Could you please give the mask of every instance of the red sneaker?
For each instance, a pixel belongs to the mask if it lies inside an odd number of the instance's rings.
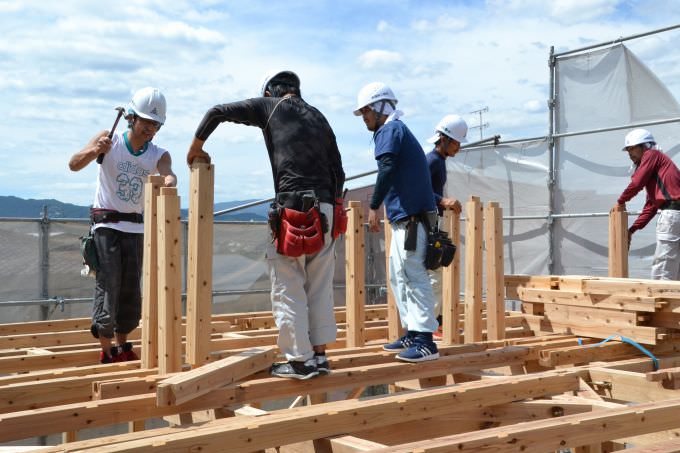
[[[123,361],[121,356],[119,353],[118,347],[112,346],[110,349],[110,356],[106,355],[104,351],[100,351],[100,363],[104,364],[118,362]]]
[[[442,339],[443,335],[443,333],[442,326],[439,326],[437,330],[434,332],[433,333],[433,339],[440,340]]]
[[[131,342],[126,342],[120,347],[122,351],[118,354],[121,358],[120,361],[126,361],[139,360],[139,358],[133,350],[133,346]]]

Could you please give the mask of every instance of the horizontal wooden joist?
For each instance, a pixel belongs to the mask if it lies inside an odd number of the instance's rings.
[[[515,363],[523,363],[533,352],[530,348],[512,346],[492,350],[447,356],[438,360],[413,364],[395,361],[378,365],[334,370],[332,374],[305,381],[276,378],[257,379],[224,387],[180,405],[156,407],[156,394],[152,393],[107,399],[79,404],[64,405],[0,415],[0,442],[13,440],[45,434],[46,427],[55,432],[73,431],[85,428],[209,409],[230,405],[276,399],[292,396],[320,393],[336,390],[396,382],[402,380],[423,378],[459,372],[495,367]]]
[[[485,430],[392,446],[376,452],[385,453],[403,453],[416,451],[424,453],[457,452],[542,452],[559,450],[593,444],[624,437],[680,427],[680,417],[676,416],[680,408],[680,399],[642,404],[584,414],[571,415],[558,418],[498,427]]]
[[[245,452],[298,442],[312,438],[326,437],[361,430],[384,427],[397,423],[467,411],[481,407],[508,403],[518,400],[558,394],[578,388],[578,380],[576,376],[567,372],[506,378],[503,382],[473,382],[455,387],[447,387],[362,400],[351,400],[321,404],[272,413],[252,419],[226,419],[214,421],[201,426],[155,437],[152,430],[143,438],[107,445],[104,438],[99,445],[91,447],[92,451],[103,452],[148,452],[156,448],[165,452],[183,452],[200,447],[201,452],[223,452],[226,445],[232,453]],[[53,451],[70,451],[70,446],[66,444]]]

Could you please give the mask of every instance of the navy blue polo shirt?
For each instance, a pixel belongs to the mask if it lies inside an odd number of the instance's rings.
[[[432,186],[436,203],[437,205],[440,217],[442,214],[442,209],[438,206],[443,196],[443,192],[444,186],[447,180],[447,175],[445,159],[442,155],[435,150],[434,150],[426,154],[426,158],[428,163]]]
[[[375,157],[377,161],[381,155],[389,153],[393,155],[395,166],[392,181],[392,186],[385,197],[384,201],[389,221],[394,222],[409,216],[432,211],[436,209],[427,161],[421,146],[417,140],[403,122],[395,120],[387,123],[380,128],[374,137],[375,143]]]

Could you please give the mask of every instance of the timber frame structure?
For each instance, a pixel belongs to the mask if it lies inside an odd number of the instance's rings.
[[[442,272],[443,330],[439,360],[413,364],[396,361],[380,345],[399,336],[401,326],[392,296],[386,305],[364,305],[364,219],[360,202],[348,202],[349,225],[346,240],[346,305],[336,309],[338,338],[328,351],[332,374],[304,381],[268,377],[267,368],[277,357],[277,332],[270,312],[210,314],[213,166],[195,162],[191,175],[186,317],[181,315],[179,201],[175,189],[162,188],[159,177],[150,177],[146,185],[143,325],[129,337],[141,353],[140,361],[96,365],[99,347],[89,334],[89,318],[0,325],[0,443],[16,445],[22,440],[62,432],[60,443],[31,449],[40,452],[241,452],[266,451],[282,445],[282,451],[353,452],[552,451],[606,452],[634,445],[633,452],[680,452],[680,282],[627,279],[626,212],[610,212],[610,277],[504,275],[502,214],[497,202],[482,203],[476,196],[466,203],[465,281],[461,300],[460,255]],[[128,423],[128,433],[79,440],[81,430]],[[447,210],[445,226],[455,244],[459,244],[460,218]],[[289,408],[263,410],[271,402],[293,399]],[[522,300],[522,311],[506,311],[505,300]],[[148,420],[164,419],[169,426],[145,429]],[[481,296],[486,281],[486,300]]]

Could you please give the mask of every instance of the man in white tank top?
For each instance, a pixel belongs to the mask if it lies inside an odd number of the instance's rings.
[[[127,339],[129,333],[137,327],[141,318],[141,274],[142,270],[144,185],[148,175],[159,173],[165,177],[164,187],[176,187],[177,179],[172,170],[170,153],[150,142],[165,121],[166,102],[162,93],[157,89],[149,87],[136,92],[127,108],[128,130],[109,137],[109,131],[102,131],[92,138],[83,149],[73,155],[69,163],[71,171],[79,171],[95,160],[100,155],[104,156],[98,171],[96,192],[91,217],[95,245],[100,268],[97,272],[91,330],[94,337],[99,339],[101,345],[100,362],[105,363],[138,359]],[[117,346],[113,346],[112,341],[115,335]]]

